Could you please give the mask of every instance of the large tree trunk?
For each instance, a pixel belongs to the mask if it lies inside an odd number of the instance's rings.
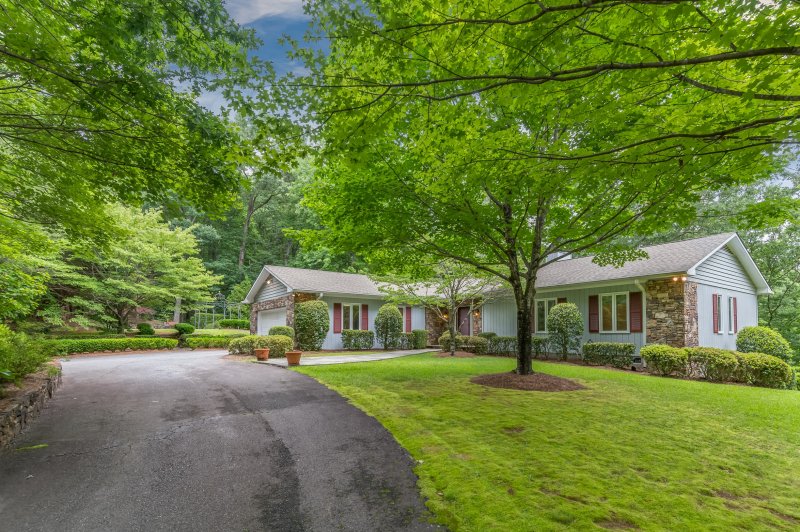
[[[532,366],[531,315],[531,305],[523,298],[517,304],[517,338],[518,342],[517,349],[517,366],[515,372],[521,375],[528,375],[533,373]]]
[[[455,356],[456,347],[457,327],[456,328],[457,317],[453,317],[451,313],[451,318],[449,321],[449,331],[451,335],[450,355]],[[457,314],[457,308],[456,310],[456,316]]]
[[[243,230],[238,259],[238,266],[240,270],[243,266],[244,262],[249,229],[252,217],[256,209],[255,204],[256,198],[253,194],[248,200],[246,217],[244,223]]]
[[[180,297],[176,297],[174,308],[173,316],[173,320],[176,324],[177,323],[181,321],[181,304],[182,302]]]

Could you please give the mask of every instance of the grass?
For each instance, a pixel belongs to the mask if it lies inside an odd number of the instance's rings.
[[[359,350],[355,351],[303,351],[302,356],[305,357],[332,356],[339,356],[362,355],[380,354],[386,352],[382,350]]]
[[[800,392],[688,381],[570,365],[534,362],[534,370],[577,380],[589,389],[554,393],[512,391],[482,387],[469,382],[470,376],[512,370],[514,360],[488,357],[468,359],[437,358],[427,354],[371,363],[300,367],[295,370],[314,377],[348,398],[357,406],[377,418],[418,461],[419,485],[437,521],[453,530],[540,530],[618,528],[713,530],[744,529],[798,529],[800,525]]]

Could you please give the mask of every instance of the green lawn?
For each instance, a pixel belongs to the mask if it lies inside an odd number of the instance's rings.
[[[689,530],[766,529],[799,529],[800,522],[800,392],[703,383],[576,366],[535,362],[535,370],[579,380],[588,390],[555,393],[525,392],[487,388],[468,382],[473,375],[512,370],[514,360],[485,357],[455,360],[426,354],[367,364],[299,367],[295,370],[312,376],[341,393],[386,426],[419,463],[420,487],[438,521],[454,530],[530,530],[618,528]]]
[[[386,351],[378,350],[360,350],[358,351],[304,351],[302,355],[304,357],[334,356],[366,355],[383,353]]]

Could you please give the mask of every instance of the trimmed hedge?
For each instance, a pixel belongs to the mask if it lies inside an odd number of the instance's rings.
[[[110,333],[71,333],[73,334],[47,335],[41,336],[40,339],[45,340],[61,340],[84,339],[103,339],[126,338],[130,336],[126,334]]]
[[[619,368],[630,368],[635,350],[635,345],[631,343],[603,342],[593,342],[584,344],[582,351],[583,355],[583,360],[590,365],[608,365]]]
[[[200,333],[196,332],[188,335],[183,336],[184,339],[193,338],[238,338],[250,335],[249,332],[242,332],[223,334],[216,334],[205,332]]]
[[[542,337],[533,335],[531,340],[532,344],[532,353],[535,358],[539,358],[546,359],[550,341],[549,337]]]
[[[388,303],[381,306],[374,321],[375,336],[378,342],[384,349],[388,349],[400,346],[401,340],[401,335],[403,332],[403,317],[399,309],[394,304]]]
[[[265,339],[260,343],[260,347],[265,347],[270,349],[269,357],[273,358],[284,358],[286,351],[292,350],[294,345],[294,341],[291,337],[284,335],[270,335],[263,338]]]
[[[295,338],[295,332],[293,328],[288,326],[274,326],[269,329],[268,335],[272,336],[273,335],[281,335],[290,337],[293,341]]]
[[[423,329],[422,330],[416,329],[418,330],[411,330],[414,337],[413,346],[414,349],[423,349],[427,347],[428,341],[428,331]]]
[[[734,352],[722,349],[702,347],[685,348],[688,356],[688,366],[690,374],[709,381],[724,382],[732,380],[739,364],[736,356]]]
[[[228,349],[230,354],[241,355],[255,356],[254,350],[257,348],[267,347],[264,340],[267,336],[251,335],[247,335],[242,337],[234,338],[228,343]]]
[[[794,354],[791,346],[787,340],[778,332],[768,327],[760,326],[749,326],[740,330],[737,335],[736,346],[738,351],[743,353],[748,352],[761,353],[777,357],[786,362],[790,362]]]
[[[167,338],[142,338],[132,337],[130,338],[98,339],[62,340],[45,341],[43,343],[52,354],[63,355],[77,353],[86,353],[104,351],[121,351],[129,349],[134,350],[149,350],[172,349],[178,345],[178,340]]]
[[[414,341],[414,337],[413,333],[406,333],[404,332],[400,334],[399,341],[399,349],[406,350],[413,349]]]
[[[791,388],[795,380],[795,376],[791,367],[785,362],[779,358],[774,356],[762,353],[736,353],[736,357],[739,365],[737,376],[741,381],[751,385],[772,388]]]
[[[191,334],[195,331],[195,327],[189,323],[178,323],[173,327],[181,334],[187,335]]]
[[[365,330],[352,330],[346,329],[342,331],[342,343],[344,349],[352,350],[369,349],[373,347],[375,342],[375,336],[373,331]]]
[[[494,336],[486,338],[488,343],[487,350],[487,354],[505,356],[511,356],[515,355],[517,348],[517,338],[513,336],[499,336],[494,333],[490,333]]]
[[[216,322],[222,328],[229,328],[245,330],[249,330],[250,326],[250,321],[246,319],[223,319]]]
[[[647,370],[658,375],[665,376],[686,376],[688,365],[688,354],[685,349],[661,344],[650,344],[641,348],[640,353],[647,366]]]
[[[198,336],[194,337],[188,337],[184,339],[186,346],[192,349],[201,348],[227,348],[229,344],[235,337],[229,336]]]
[[[485,338],[478,336],[472,336],[456,335],[456,350],[464,350],[479,355],[487,354],[489,345],[489,341]],[[450,351],[451,343],[450,334],[448,330],[440,336],[439,341],[443,351]]]
[[[327,303],[317,300],[299,303],[295,307],[295,314],[294,319],[296,343],[300,349],[307,351],[318,351],[322,346],[330,328],[328,308]]]

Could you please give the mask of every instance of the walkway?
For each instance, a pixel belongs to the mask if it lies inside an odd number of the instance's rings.
[[[353,363],[385,360],[424,353],[435,351],[432,349],[421,349],[419,350],[409,350],[385,352],[386,353],[355,355],[336,355],[309,357],[301,357],[300,365],[304,366]],[[288,367],[286,358],[278,358],[257,363],[284,367]]]

